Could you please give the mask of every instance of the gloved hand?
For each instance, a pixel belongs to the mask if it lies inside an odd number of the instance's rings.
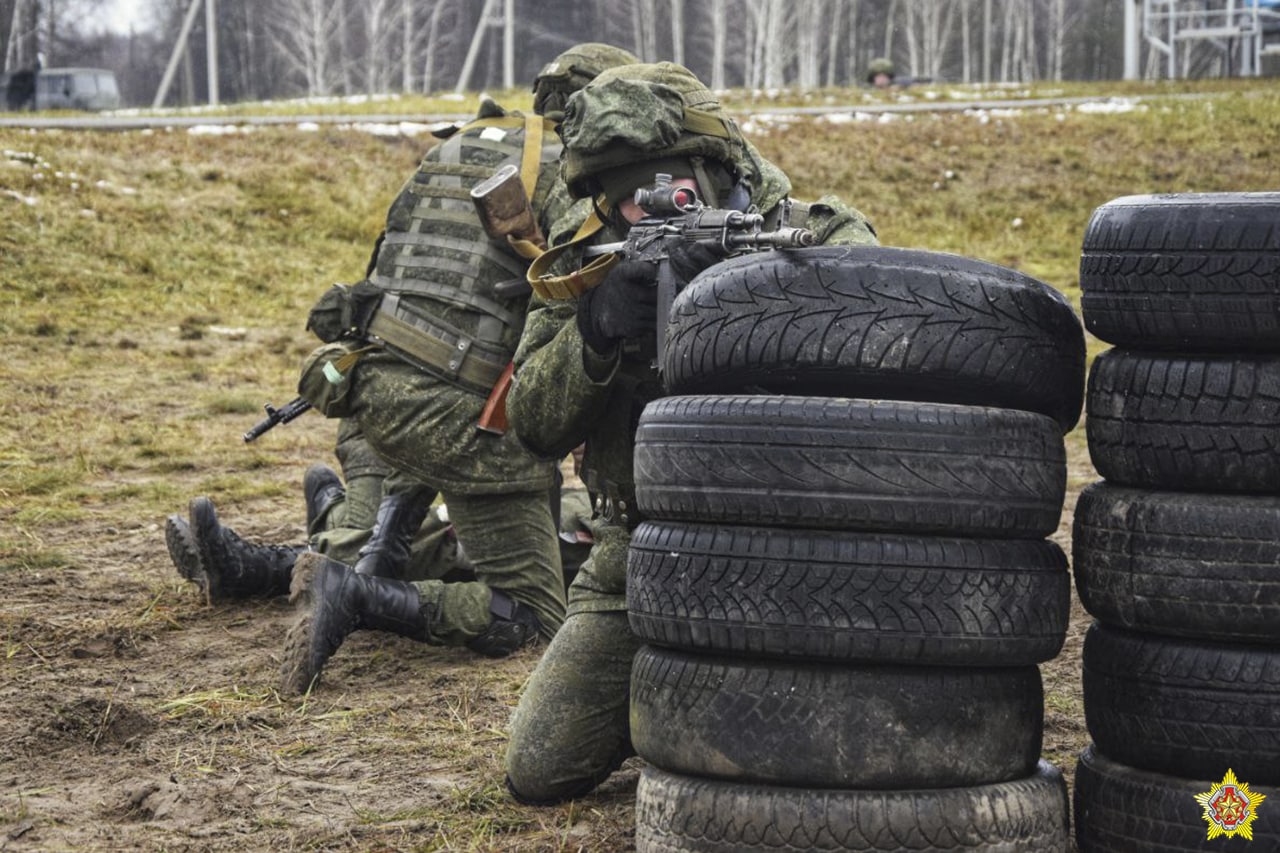
[[[721,244],[707,245],[703,243],[674,240],[668,249],[668,255],[671,269],[677,280],[678,285],[682,286],[692,280],[697,274],[719,262],[728,256],[728,252]]]
[[[619,341],[655,334],[657,290],[655,283],[657,268],[655,264],[643,261],[623,261],[613,267],[601,283],[580,295],[576,317],[578,328],[585,343],[598,354],[607,355],[613,352]]]

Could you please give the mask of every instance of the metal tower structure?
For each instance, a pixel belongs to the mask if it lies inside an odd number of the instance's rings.
[[[1255,76],[1260,75],[1263,55],[1280,54],[1280,5],[1270,0],[1126,0],[1125,19],[1125,79],[1139,78],[1139,57],[1143,44],[1147,47],[1149,60],[1163,57],[1166,76],[1170,79],[1187,76],[1194,57],[1215,59],[1234,76]]]
[[[515,29],[514,0],[486,0],[466,56],[455,89],[456,93],[464,91],[470,78],[482,42],[487,31],[491,28],[503,28],[503,84],[506,89],[514,88],[514,39]],[[501,1],[502,7],[501,14],[498,8]]]
[[[187,42],[197,13],[203,4],[206,15],[207,64],[209,105],[216,106],[219,102],[217,53],[216,0],[191,0],[168,63],[156,93],[152,106],[157,108],[163,105],[180,59],[186,49]]]

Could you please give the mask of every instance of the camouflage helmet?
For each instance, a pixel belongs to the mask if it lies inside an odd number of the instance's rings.
[[[725,114],[715,95],[687,68],[670,62],[621,66],[603,72],[581,90],[570,97],[560,132],[565,145],[561,159],[561,174],[574,197],[586,197],[600,192],[600,175],[633,167],[638,163],[677,158],[713,160],[734,175],[749,176],[754,172],[750,156],[735,122]]]
[[[867,81],[869,83],[874,82],[875,77],[881,74],[887,75],[891,80],[894,76],[894,67],[891,61],[885,57],[877,57],[872,59],[868,66]]]
[[[565,51],[544,66],[534,80],[532,88],[534,94],[533,111],[540,115],[562,111],[569,96],[584,86],[604,70],[621,65],[635,64],[640,61],[635,55],[626,50],[607,44],[595,42],[586,42],[574,46]]]

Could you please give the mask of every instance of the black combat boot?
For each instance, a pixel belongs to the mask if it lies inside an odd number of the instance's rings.
[[[498,589],[491,589],[490,613],[492,621],[483,633],[466,643],[468,648],[483,655],[491,657],[503,657],[534,641],[539,635],[540,621],[534,611]]]
[[[428,639],[428,619],[422,612],[419,593],[411,583],[356,573],[345,565],[313,551],[299,557],[294,569],[290,596],[299,611],[296,620],[287,633],[281,669],[281,692],[294,695],[310,690],[326,663],[352,631],[362,629],[385,631],[424,642]]]
[[[377,511],[375,523],[368,540],[360,549],[354,569],[356,573],[388,578],[402,578],[410,555],[413,535],[418,531],[430,509],[430,502],[419,492],[412,493],[384,495]]]
[[[306,528],[309,536],[317,533],[316,526],[334,504],[345,496],[345,488],[338,474],[330,467],[317,463],[309,467],[305,473],[303,483],[306,508]]]
[[[189,504],[190,523],[171,515],[166,523],[166,542],[175,565],[182,576],[202,586],[211,602],[281,595],[288,591],[292,568],[296,557],[306,549],[300,546],[263,545],[246,542],[235,531],[220,524],[212,502],[207,497],[196,497]]]

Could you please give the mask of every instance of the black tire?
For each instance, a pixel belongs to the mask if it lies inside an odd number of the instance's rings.
[[[1126,631],[1095,623],[1086,634],[1083,653],[1083,689],[1086,723],[1093,740],[1104,754],[1131,767],[1187,778],[1220,778],[1231,768],[1242,779],[1268,785],[1280,784],[1280,647],[1194,641]]]
[[[1161,492],[1127,488],[1096,482],[1083,489],[1075,506],[1072,542],[1076,586],[1086,611],[1109,625],[1160,634],[1229,641],[1280,644],[1280,497]]]
[[[638,755],[670,772],[734,781],[809,787],[891,789],[980,785],[1020,778],[1032,773],[1039,757],[1043,728],[1043,691],[1036,666],[995,668],[823,665],[711,657],[646,646],[634,658],[631,683],[631,735]]]
[[[1065,641],[1070,605],[1070,576],[1062,549],[1048,540],[985,540],[651,522],[640,525],[633,535],[628,556],[627,603],[631,629],[653,644],[719,653],[796,659],[962,666],[1021,666],[1051,660]]]
[[[786,396],[691,396],[662,398],[648,404],[641,417],[633,456],[638,505],[646,518],[689,521],[1004,538],[1041,538],[1057,530],[1065,491],[1065,445],[1051,418],[1026,412],[954,405]]]
[[[1246,192],[1131,196],[1116,199],[1095,209],[1084,236],[1080,269],[1081,303],[1086,327],[1100,339],[1121,346],[1144,350],[1280,352],[1280,192]]]
[[[788,853],[795,851],[912,851],[916,853],[1067,853],[1070,849],[1067,790],[1060,770],[1041,761],[1032,775],[1013,781],[965,788],[884,791],[789,788],[740,784],[678,775],[653,767],[643,768],[636,793],[636,848],[639,853]]]
[[[1078,422],[1083,398],[1085,348],[1082,327],[1069,302],[1053,288],[1022,273],[974,259],[923,250],[870,247],[827,247],[739,256],[702,272],[674,301],[662,371],[671,394],[755,392],[911,400],[1013,408],[1049,415],[1067,432]]]
[[[1204,808],[1194,797],[1210,791],[1213,785],[1221,782],[1225,774],[1198,780],[1177,778],[1130,767],[1110,759],[1091,746],[1083,750],[1076,767],[1074,797],[1075,836],[1080,853],[1182,853],[1231,850],[1266,851],[1280,850],[1280,824],[1270,806],[1280,800],[1280,789],[1253,784],[1250,779],[1237,773],[1240,782],[1249,783],[1251,791],[1267,797],[1251,827],[1254,841],[1241,844],[1230,838],[1208,839],[1208,822],[1203,818]]]
[[[1098,473],[1115,484],[1163,490],[1275,494],[1280,487],[1280,356],[1180,356],[1112,349],[1097,356],[1089,374],[1087,436],[1091,459]]]

